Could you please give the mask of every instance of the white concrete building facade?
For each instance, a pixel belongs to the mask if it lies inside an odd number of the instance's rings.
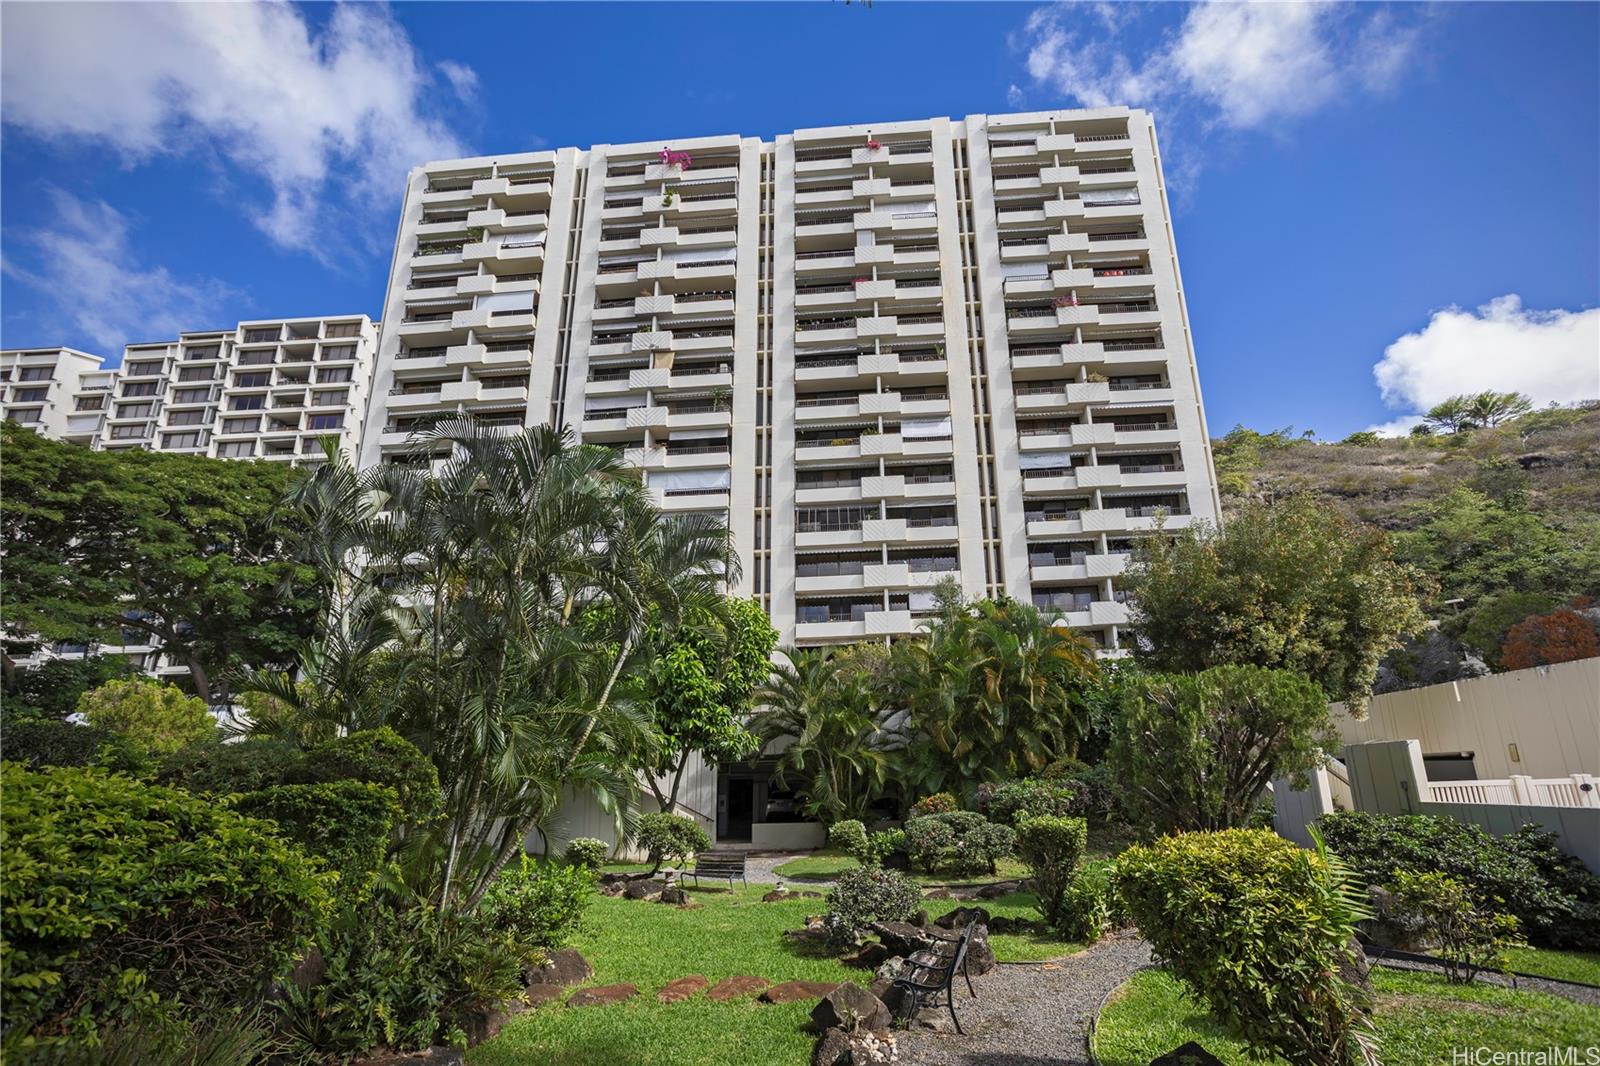
[[[1116,583],[1135,537],[1218,515],[1217,494],[1155,129],[1145,111],[1106,108],[797,130],[770,140],[729,135],[433,162],[410,173],[384,310],[361,462],[372,464],[405,454],[413,428],[429,417],[466,411],[495,424],[567,424],[580,439],[621,449],[667,508],[726,516],[744,565],[737,593],[760,599],[788,644],[822,644],[910,635],[932,605],[932,586],[949,578],[969,596],[1006,595],[1035,603],[1112,652],[1124,646],[1126,612]]]
[[[92,443],[102,425],[111,372],[102,370],[102,357],[66,347],[0,350],[0,416],[54,439]]]

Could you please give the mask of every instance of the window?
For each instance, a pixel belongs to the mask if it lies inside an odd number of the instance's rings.
[[[156,395],[158,390],[158,382],[146,382],[144,383],[124,383],[122,393],[123,397],[152,397]]]
[[[240,411],[261,410],[265,408],[265,397],[258,395],[253,396],[244,396],[232,398],[229,404],[229,411]]]
[[[175,411],[170,414],[167,420],[168,426],[180,426],[203,425],[209,423],[208,412],[204,409],[196,409]]]
[[[241,458],[250,457],[255,454],[255,441],[238,441],[221,443],[218,447],[218,456],[224,458]]]
[[[49,389],[48,386],[22,389],[16,389],[11,402],[20,404],[44,402],[48,398]]]
[[[310,416],[308,428],[314,430],[342,429],[344,424],[344,414],[319,414]]]
[[[337,345],[324,347],[322,351],[322,360],[329,361],[354,360],[356,350],[354,345]]]
[[[338,406],[344,406],[348,399],[348,389],[338,389],[313,393],[311,406],[319,407]]]
[[[181,449],[198,447],[200,443],[200,434],[196,432],[163,434],[163,449]]]
[[[148,418],[153,414],[154,404],[150,403],[137,403],[133,404],[118,404],[116,418]]]
[[[146,437],[146,428],[140,425],[120,425],[112,427],[110,435],[112,439],[140,439]]]
[[[141,361],[127,364],[125,368],[125,376],[148,376],[160,374],[162,370],[162,363],[158,361]]]
[[[238,388],[248,388],[265,387],[270,384],[271,372],[246,372],[244,373],[236,373],[234,379],[234,386]]]
[[[42,414],[41,410],[36,408],[19,410],[12,410],[8,412],[6,417],[13,422],[21,424],[30,424],[40,422]]]
[[[105,398],[102,394],[97,396],[83,397],[79,397],[76,402],[76,410],[81,411],[99,411],[105,409]]]
[[[188,348],[184,352],[186,360],[209,360],[218,358],[220,353],[220,347],[216,345],[206,347]]]
[[[172,402],[176,404],[185,404],[204,403],[210,400],[212,391],[208,388],[188,388],[174,390]]]
[[[260,417],[246,417],[244,418],[228,418],[223,420],[222,432],[226,434],[249,433],[256,432],[260,427]]]
[[[260,350],[244,351],[239,354],[238,361],[239,365],[250,366],[269,365],[275,363],[275,351],[268,349]]]
[[[320,368],[317,373],[316,380],[318,384],[345,383],[352,381],[352,367],[334,367],[332,368]]]
[[[194,368],[185,368],[180,371],[178,380],[183,382],[202,381],[214,380],[215,373],[212,367],[196,367]]]
[[[21,382],[50,381],[53,377],[56,367],[52,366],[36,366],[19,368],[17,380]]]
[[[334,323],[327,326],[325,332],[325,338],[336,338],[355,337],[359,335],[360,323],[349,322],[351,323]]]
[[[280,334],[280,327],[246,329],[244,337],[244,342],[249,343],[267,342],[278,341]]]

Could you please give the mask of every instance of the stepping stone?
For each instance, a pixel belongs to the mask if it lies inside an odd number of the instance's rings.
[[[573,994],[567,1001],[567,1007],[583,1007],[618,1003],[633,997],[638,993],[637,987],[629,982],[581,989]]]
[[[551,1001],[559,999],[567,992],[563,986],[552,984],[531,984],[525,991],[525,997],[530,1008],[539,1006]]]
[[[737,998],[747,997],[763,990],[771,984],[767,979],[755,976],[741,975],[726,978],[720,981],[707,992],[707,998],[713,1001],[722,1002]]]
[[[690,998],[711,984],[706,977],[698,975],[692,975],[672,980],[657,993],[658,1002],[663,1003],[680,1002]]]
[[[829,994],[840,982],[790,981],[773,986],[762,993],[758,998],[762,1002],[776,1004],[816,999]]]

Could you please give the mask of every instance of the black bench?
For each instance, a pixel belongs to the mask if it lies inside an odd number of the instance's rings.
[[[693,877],[697,888],[701,876],[716,879],[727,879],[730,889],[736,879],[748,885],[746,877],[746,853],[741,851],[720,852],[712,851],[696,855],[694,868],[686,872],[684,876]]]
[[[936,1006],[938,998],[942,995],[958,1034],[964,1034],[954,1008],[953,981],[958,970],[967,983],[970,995],[975,998],[976,994],[967,967],[968,948],[977,924],[976,918],[968,923],[956,941],[943,941],[908,958],[900,975],[894,979],[893,986],[901,991],[899,1018],[908,1025],[923,1006]]]

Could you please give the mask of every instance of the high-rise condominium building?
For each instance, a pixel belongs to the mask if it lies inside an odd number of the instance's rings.
[[[952,578],[969,597],[1004,594],[1036,604],[1111,651],[1125,644],[1118,580],[1136,537],[1217,515],[1218,501],[1155,131],[1145,111],[1109,108],[797,130],[770,141],[730,135],[432,162],[411,172],[384,312],[363,463],[400,456],[419,418],[458,411],[501,425],[568,424],[582,440],[620,448],[666,508],[726,515],[744,567],[737,591],[761,600],[786,641],[805,645],[910,634],[933,605],[932,586]]]
[[[105,448],[141,448],[225,458],[260,458],[296,462],[318,462],[323,456],[323,440],[333,437],[352,458],[357,455],[376,349],[377,325],[364,315],[246,321],[229,330],[184,332],[174,341],[128,345],[116,376],[99,445]]]
[[[96,439],[102,424],[105,398],[110,387],[112,371],[101,370],[103,358],[67,347],[0,350],[0,412],[6,420],[26,426],[50,438],[89,443]]]

